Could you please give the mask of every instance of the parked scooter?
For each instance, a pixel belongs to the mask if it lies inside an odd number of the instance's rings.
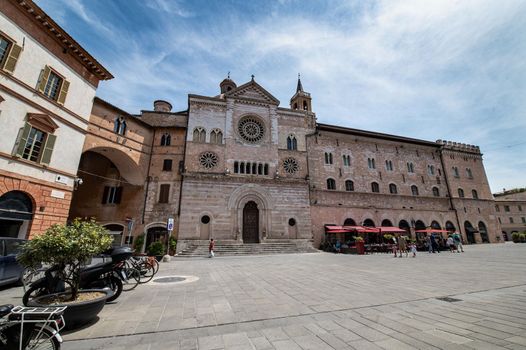
[[[121,278],[116,275],[118,272],[118,264],[132,255],[131,249],[127,247],[120,247],[112,250],[110,254],[112,261],[96,265],[83,268],[80,273],[80,289],[111,289],[114,293],[105,301],[110,302],[116,300],[122,292],[123,286]],[[28,305],[29,300],[40,296],[63,292],[67,291],[71,287],[68,281],[61,277],[58,272],[64,269],[57,266],[53,266],[45,272],[46,276],[32,283],[24,295],[22,300],[24,305]]]

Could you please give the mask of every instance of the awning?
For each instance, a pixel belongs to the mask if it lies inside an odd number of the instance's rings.
[[[325,227],[326,233],[344,233],[351,232],[348,230],[341,226],[331,225],[326,225]]]
[[[397,227],[385,227],[381,226],[383,227],[378,227],[376,228],[380,230],[380,232],[385,233],[407,233],[407,231],[403,229],[401,229]]]

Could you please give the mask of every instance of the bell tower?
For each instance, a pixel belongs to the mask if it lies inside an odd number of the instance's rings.
[[[298,79],[296,92],[290,101],[290,105],[291,109],[298,110],[302,110],[312,112],[311,99],[310,93],[305,92],[301,83],[300,74],[298,74]]]
[[[224,79],[220,84],[220,88],[221,94],[225,94],[225,93],[234,89],[238,86],[236,84],[230,77],[230,72],[228,72],[227,78]]]

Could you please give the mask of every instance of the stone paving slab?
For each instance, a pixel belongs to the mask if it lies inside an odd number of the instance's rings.
[[[439,254],[420,253],[417,258],[395,259],[389,255],[352,256],[321,253],[272,256],[230,257],[211,259],[177,259],[161,266],[159,276],[186,275],[199,277],[196,282],[178,285],[146,284],[122,295],[115,303],[106,305],[97,322],[74,333],[65,334],[63,349],[360,349],[526,349],[526,244],[470,245],[464,254],[444,252]],[[0,303],[19,303],[21,295],[20,287],[0,290]],[[435,299],[435,297],[452,296],[462,301],[451,303]]]

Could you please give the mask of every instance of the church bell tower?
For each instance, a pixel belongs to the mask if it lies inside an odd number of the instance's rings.
[[[301,83],[300,74],[298,74],[298,79],[296,92],[290,101],[290,105],[291,109],[298,110],[302,110],[312,112],[311,99],[310,93],[305,92]]]

